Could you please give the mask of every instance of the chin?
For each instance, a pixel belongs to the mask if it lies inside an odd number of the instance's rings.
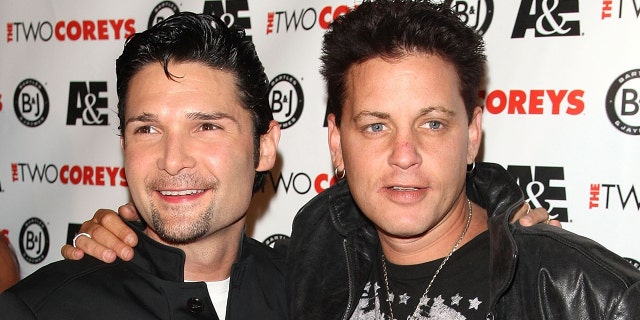
[[[408,225],[401,225],[403,226],[396,225],[385,228],[377,228],[385,234],[397,238],[407,238],[405,239],[413,238],[421,236],[429,230],[426,228],[416,228],[417,224],[412,224]]]

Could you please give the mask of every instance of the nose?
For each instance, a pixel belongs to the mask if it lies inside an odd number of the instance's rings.
[[[196,163],[195,159],[192,155],[189,145],[188,138],[177,134],[167,134],[164,138],[162,145],[163,150],[161,151],[162,156],[157,161],[158,168],[165,171],[171,175],[177,175],[181,170],[194,167]]]
[[[422,159],[419,150],[418,140],[415,132],[410,131],[408,132],[399,132],[394,135],[392,139],[392,152],[389,158],[389,164],[402,169],[408,169],[421,163]]]

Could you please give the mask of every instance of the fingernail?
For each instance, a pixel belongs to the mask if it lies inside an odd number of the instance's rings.
[[[116,256],[116,253],[112,250],[107,250],[103,255],[104,260],[108,261],[112,261],[115,260]]]
[[[122,256],[127,260],[131,259],[133,252],[131,249],[127,248],[124,248],[122,252]]]
[[[129,246],[133,246],[134,242],[134,237],[130,235],[129,235],[125,237],[125,244],[126,242]]]

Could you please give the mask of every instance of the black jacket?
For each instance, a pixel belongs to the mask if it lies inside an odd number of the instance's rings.
[[[114,263],[107,264],[87,256],[79,261],[66,260],[53,263],[40,269],[0,295],[0,318],[9,320],[36,319],[66,320],[71,319],[107,319],[111,320],[138,319],[218,319],[208,293],[206,285],[202,282],[184,283],[183,276],[185,256],[181,250],[158,243],[137,230],[139,240],[133,261],[129,262],[118,260]],[[286,305],[283,282],[284,257],[265,245],[251,238],[243,238],[238,259],[232,267],[227,308],[227,319],[263,319],[280,320],[286,317]]]
[[[490,301],[488,319],[640,319],[640,272],[624,260],[593,241],[561,229],[543,224],[527,228],[508,223],[509,217],[522,205],[523,196],[518,186],[503,168],[494,164],[477,164],[474,173],[467,183],[467,194],[471,200],[486,208],[491,217],[489,221],[490,247]],[[365,284],[369,279],[374,259],[378,259],[379,241],[374,227],[357,207],[350,194],[346,181],[341,181],[315,198],[302,208],[294,220],[287,261],[287,292],[290,303],[290,315],[292,319],[317,320],[350,319]]]

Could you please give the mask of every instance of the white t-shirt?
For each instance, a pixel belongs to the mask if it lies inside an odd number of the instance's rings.
[[[211,301],[214,307],[219,319],[224,320],[226,317],[226,310],[228,298],[229,286],[230,282],[230,278],[220,281],[205,282],[208,290]],[[185,280],[185,282],[195,282],[186,280]]]

